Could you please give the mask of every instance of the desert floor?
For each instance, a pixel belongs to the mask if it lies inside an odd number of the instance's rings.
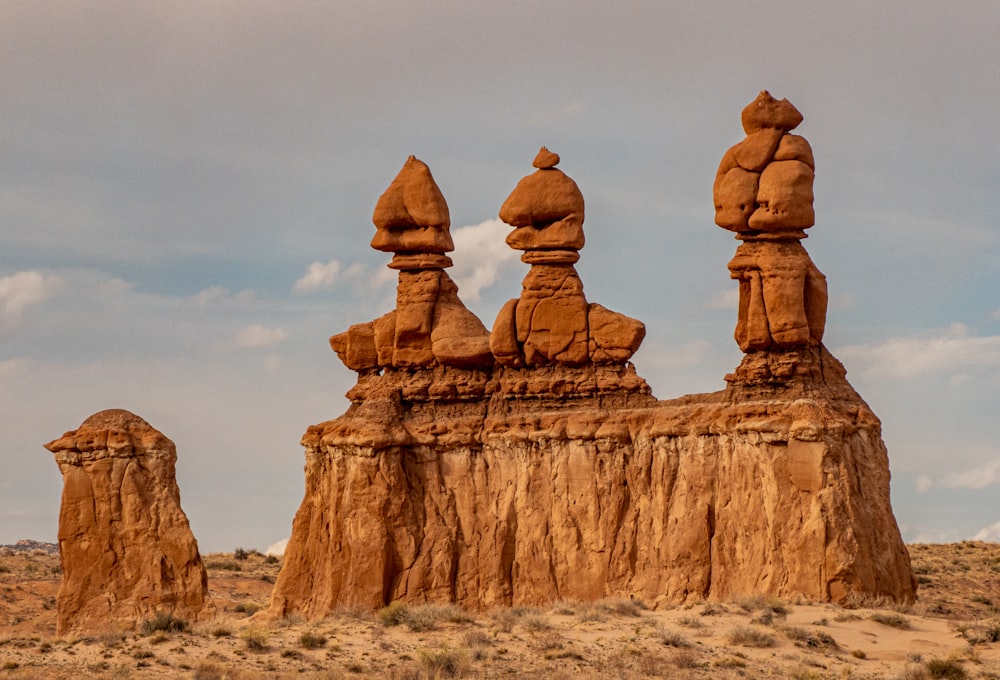
[[[186,631],[154,630],[170,621],[148,621],[135,632],[61,637],[55,636],[55,598],[59,583],[59,556],[36,551],[0,557],[0,680],[38,678],[196,678],[201,680],[267,678],[646,678],[754,678],[845,679],[1000,678],[1000,543],[963,542],[958,544],[909,546],[920,587],[918,602],[908,605],[860,601],[846,606],[752,598],[726,603],[696,603],[652,612],[635,601],[561,602],[549,608],[521,608],[469,613],[449,605],[393,606],[379,612],[343,612],[319,621],[289,620],[270,624],[258,613],[266,604],[281,561],[250,551],[206,555],[210,590],[218,612],[213,620],[189,624]]]

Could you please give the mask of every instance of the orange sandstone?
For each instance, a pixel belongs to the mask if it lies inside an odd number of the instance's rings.
[[[206,571],[182,506],[175,478],[176,449],[173,442],[141,418],[125,410],[105,410],[88,417],[80,427],[45,445],[54,455],[64,480],[58,535],[63,574],[57,598],[57,633],[129,629],[160,611],[186,619],[196,619],[214,610],[208,599]]]

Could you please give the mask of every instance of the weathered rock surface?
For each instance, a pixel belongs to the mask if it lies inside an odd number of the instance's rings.
[[[915,590],[907,556],[889,506],[889,473],[878,420],[848,385],[838,362],[821,348],[811,348],[795,359],[796,371],[783,379],[766,370],[748,368],[722,392],[657,402],[638,378],[629,390],[624,372],[588,393],[563,388],[552,369],[533,386],[527,385],[541,369],[503,369],[493,381],[483,372],[477,380],[483,391],[415,401],[400,394],[415,375],[396,373],[368,378],[345,416],[311,428],[306,434],[306,497],[296,517],[271,612],[320,618],[339,606],[380,607],[390,601],[453,601],[467,607],[538,604],[564,598],[639,597],[658,605],[759,593],[829,601],[854,593],[912,599]],[[420,378],[429,386],[455,376],[437,375]],[[571,369],[579,374],[601,367]]]
[[[45,445],[54,455],[64,480],[58,535],[63,575],[57,598],[57,633],[128,629],[159,611],[194,621],[213,609],[208,598],[206,573],[195,540],[181,506],[175,475],[176,448],[173,442],[142,419],[126,410],[106,410],[90,416],[80,427]]]
[[[804,138],[788,133],[802,121],[802,115],[786,100],[777,100],[764,91],[743,110],[742,121],[748,137],[727,151],[720,163],[714,186],[717,225],[737,233],[737,238],[743,241],[729,265],[732,278],[739,281],[739,312],[735,338],[742,351],[786,350],[820,345],[823,336],[828,298],[826,280],[800,243],[805,236],[804,230],[814,225],[813,195],[814,159],[809,143]]]
[[[490,347],[498,362],[507,367],[542,366],[553,363],[575,367],[588,363],[624,363],[635,353],[644,338],[645,328],[641,321],[587,302],[575,265],[579,258],[578,250],[584,246],[584,199],[575,182],[556,167],[561,158],[543,146],[532,163],[537,171],[521,179],[500,209],[499,217],[514,229],[505,241],[512,247],[525,251],[522,261],[532,266],[523,281],[520,298],[508,301],[497,316],[490,337]]]
[[[354,325],[329,339],[331,347],[346,366],[356,371],[377,370],[385,367],[402,368],[426,368],[436,365],[476,367],[492,365],[494,360],[489,345],[489,332],[480,320],[465,307],[458,296],[458,288],[443,269],[453,264],[444,253],[453,250],[448,207],[426,164],[411,156],[377,203],[373,215],[376,233],[370,245],[377,250],[395,253],[389,268],[399,270],[396,308],[376,321]]]
[[[788,134],[802,119],[793,106],[763,93],[743,114],[748,140],[727,152],[720,169],[724,214],[744,242],[728,267],[741,286],[737,340],[747,354],[722,391],[658,402],[628,360],[644,337],[643,323],[586,301],[574,264],[583,241],[583,198],[573,181],[555,168],[559,156],[543,148],[534,161],[537,171],[520,182],[499,213],[514,229],[507,243],[526,251],[521,260],[531,265],[520,295],[501,308],[488,342],[497,364],[476,366],[381,363],[393,323],[386,316],[356,335],[365,355],[378,354],[382,370],[360,370],[347,414],[306,431],[306,490],[272,597],[270,615],[320,618],[340,607],[380,607],[393,600],[455,602],[470,608],[541,604],[556,600],[630,596],[658,605],[759,594],[838,602],[853,594],[913,600],[916,582],[890,506],[888,461],[878,419],[847,381],[844,367],[822,346],[827,284],[799,242],[811,220],[812,153],[803,139]]]

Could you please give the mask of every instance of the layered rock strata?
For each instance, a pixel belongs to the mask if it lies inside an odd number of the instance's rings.
[[[57,597],[57,633],[128,629],[159,611],[193,621],[214,611],[208,597],[206,572],[195,540],[181,506],[175,475],[176,449],[173,442],[141,418],[125,410],[105,410],[90,416],[80,427],[45,445],[54,455],[64,480],[58,535],[63,577]]]
[[[497,364],[473,368],[457,366],[360,370],[347,414],[306,431],[306,490],[272,597],[270,614],[320,618],[340,607],[380,607],[393,600],[455,602],[469,608],[541,604],[556,600],[632,596],[657,605],[758,594],[838,602],[853,594],[911,600],[916,592],[909,560],[890,508],[888,462],[878,419],[847,382],[843,366],[820,344],[822,315],[807,315],[807,334],[781,333],[790,311],[780,311],[792,279],[801,281],[802,258],[788,265],[770,250],[754,255],[759,244],[783,248],[798,240],[779,227],[773,240],[750,228],[740,232],[758,278],[778,277],[778,288],[754,288],[768,332],[767,346],[751,347],[723,391],[658,402],[628,360],[643,337],[640,323],[608,311],[586,302],[573,265],[583,241],[583,200],[574,182],[554,168],[559,158],[544,149],[534,161],[539,171],[520,182],[500,213],[515,228],[507,243],[526,250],[523,260],[532,265],[519,297],[503,307],[489,340]],[[780,105],[775,116],[787,128],[787,112]],[[752,320],[741,304],[741,319]]]

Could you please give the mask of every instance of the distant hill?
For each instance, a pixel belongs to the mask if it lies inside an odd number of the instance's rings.
[[[38,541],[30,539],[22,539],[13,544],[0,545],[0,554],[26,553],[36,551],[40,551],[46,554],[58,554],[59,550],[58,544]]]

